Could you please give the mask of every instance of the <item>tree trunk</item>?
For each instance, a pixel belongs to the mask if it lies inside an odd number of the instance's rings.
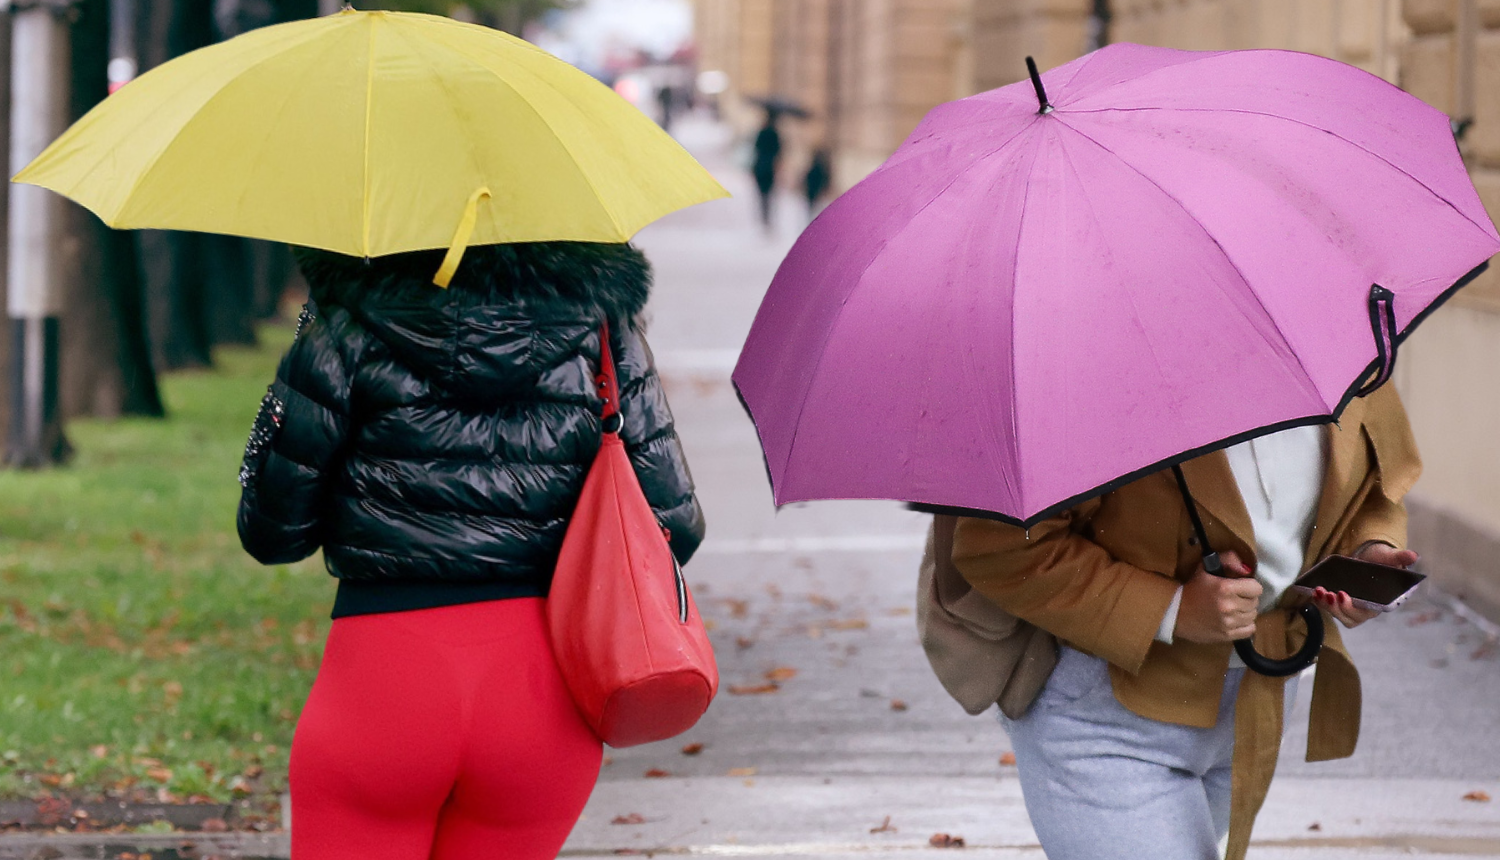
[[[200,237],[205,266],[205,281],[210,340],[213,345],[230,344],[253,346],[257,342],[254,323],[257,319],[255,272],[250,239],[223,235],[205,235]]]
[[[151,343],[158,366],[165,370],[210,366],[215,323],[210,311],[207,241],[201,234],[166,231],[141,231],[138,246],[142,260]],[[216,35],[213,4],[204,0],[141,0],[137,8],[138,55],[143,72],[182,54],[213,43]]]
[[[71,204],[67,227],[68,298],[62,323],[61,396],[64,415],[112,416],[122,414],[161,416],[164,412],[146,340],[138,257],[133,236],[110,229],[84,208]],[[107,96],[107,66],[109,58],[110,10],[108,0],[83,0],[72,29],[72,115],[76,120]]]

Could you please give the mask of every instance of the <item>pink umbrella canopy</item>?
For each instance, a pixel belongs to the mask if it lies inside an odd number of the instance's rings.
[[[1395,309],[1386,352],[1500,249],[1500,240],[1462,164],[1446,116],[1371,74],[1326,58],[1284,51],[1188,52],[1119,43],[1026,81],[937,107],[884,165],[828,207],[792,248],[765,297],[732,377],[759,431],[778,505],[808,499],[875,498],[990,512],[1029,525],[1087,497],[1198,454],[1284,427],[1331,421],[1382,364],[1378,318]],[[1375,313],[1374,284],[1395,297]]]

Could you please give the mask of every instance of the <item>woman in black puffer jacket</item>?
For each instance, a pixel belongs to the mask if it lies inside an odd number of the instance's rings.
[[[442,252],[415,252],[365,261],[324,252],[298,251],[312,294],[252,431],[241,473],[240,536],[246,551],[266,564],[292,563],[322,548],[328,569],[338,580],[333,626],[317,680],[299,722],[292,750],[293,852],[298,860],[553,857],[567,836],[597,777],[602,747],[575,711],[549,650],[542,609],[566,527],[601,439],[596,375],[601,323],[607,319],[621,387],[622,438],[679,561],[686,562],[703,537],[703,520],[664,394],[636,320],[646,302],[651,274],[642,254],[629,245],[553,242],[471,247],[447,291],[430,284]]]

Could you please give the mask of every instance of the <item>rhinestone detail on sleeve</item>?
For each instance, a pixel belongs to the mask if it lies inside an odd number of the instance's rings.
[[[275,394],[273,389],[269,388],[263,398],[260,408],[249,435],[238,480],[243,488],[250,488],[254,483],[263,460],[262,455],[282,425],[285,419],[285,403]]]

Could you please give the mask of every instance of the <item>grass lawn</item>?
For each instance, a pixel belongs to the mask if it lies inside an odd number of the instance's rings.
[[[116,796],[163,802],[248,800],[246,806],[264,810],[283,788],[294,723],[318,665],[334,588],[318,557],[290,567],[263,568],[242,552],[236,535],[237,473],[248,428],[291,332],[277,326],[263,331],[261,349],[221,349],[215,370],[176,374],[164,379],[167,420],[74,421],[67,430],[78,454],[66,467],[38,472],[0,471],[0,799]]]

